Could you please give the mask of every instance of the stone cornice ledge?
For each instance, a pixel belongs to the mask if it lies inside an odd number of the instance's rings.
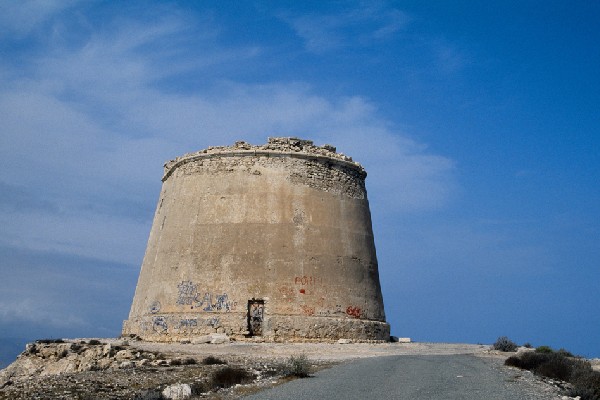
[[[364,177],[366,177],[366,171],[360,164],[352,160],[352,158],[340,153],[336,153],[336,149],[332,146],[328,145],[320,146],[314,146],[311,141],[294,138],[269,138],[269,143],[265,145],[255,146],[249,144],[245,142],[238,142],[233,146],[211,147],[207,149],[192,153],[187,154],[165,163],[164,168],[163,182],[167,180],[172,173],[179,167],[188,163],[204,159],[231,157],[263,156],[270,157],[287,157],[314,160],[324,162],[328,162],[346,167],[355,170]]]

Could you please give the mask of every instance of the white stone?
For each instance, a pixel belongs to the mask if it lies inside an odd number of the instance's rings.
[[[197,337],[191,339],[191,343],[194,344],[199,344],[210,343],[212,339],[212,336],[210,335],[205,335]]]
[[[125,369],[134,368],[135,366],[135,364],[133,362],[129,361],[124,361],[120,363],[119,366],[120,369]]]
[[[182,400],[187,399],[191,397],[192,393],[190,385],[186,384],[174,384],[165,388],[162,392],[163,397],[167,399],[174,400]]]
[[[350,339],[341,338],[336,342],[339,344],[351,344],[352,342],[352,340]]]
[[[411,338],[404,337],[406,338],[398,338],[398,342],[401,343],[411,343]]]
[[[210,341],[211,344],[218,344],[229,343],[230,341],[229,337],[225,334],[211,334],[212,337]]]
[[[516,353],[518,355],[525,353],[532,352],[536,351],[535,350],[534,348],[520,347],[519,347]]]
[[[133,359],[136,357],[132,354],[134,353],[130,350],[121,350],[116,353],[115,358],[118,360],[126,360]]]

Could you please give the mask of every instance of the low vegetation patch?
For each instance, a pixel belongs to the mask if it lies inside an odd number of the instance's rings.
[[[556,351],[547,346],[540,346],[534,351],[525,352],[519,355],[509,357],[505,362],[505,365],[512,366],[532,371],[537,375],[552,379],[559,380],[570,383],[572,388],[568,394],[573,397],[580,396],[580,400],[600,400],[600,372],[594,371],[588,361],[574,356],[569,352],[563,349]]]
[[[496,350],[506,352],[515,352],[518,348],[517,344],[510,340],[509,338],[505,336],[500,336],[497,340],[492,346],[494,350]]]
[[[220,359],[213,356],[209,356],[205,358],[204,358],[202,362],[202,364],[207,365],[219,365],[226,364],[226,362]]]
[[[216,371],[212,374],[211,381],[211,386],[214,388],[227,388],[233,386],[237,384],[243,384],[252,382],[254,378],[253,375],[244,369],[235,367],[227,366],[223,368]]]
[[[306,355],[302,354],[298,356],[291,356],[287,361],[282,368],[283,376],[304,378],[310,376],[311,369],[311,365]]]

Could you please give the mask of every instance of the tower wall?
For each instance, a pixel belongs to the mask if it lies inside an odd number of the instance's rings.
[[[360,340],[389,340],[389,326],[385,320],[369,207],[364,182],[366,174],[362,167],[330,146],[318,147],[307,141],[291,138],[271,138],[266,145],[254,146],[239,141],[235,146],[212,148],[178,158],[166,164],[162,188],[129,318],[124,322],[123,335],[135,334],[147,340],[174,341],[220,331],[236,337],[261,336],[266,340],[323,340],[345,338]]]

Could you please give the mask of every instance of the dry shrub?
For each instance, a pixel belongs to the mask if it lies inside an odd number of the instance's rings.
[[[572,385],[569,395],[573,397],[580,396],[580,400],[600,400],[600,372],[594,371],[588,361],[566,355],[571,355],[571,353],[565,350],[555,352],[547,346],[542,346],[542,352],[527,352],[520,355],[510,357],[505,361],[505,365],[512,366],[532,371],[537,375],[553,379],[560,380],[571,383]]]
[[[506,336],[502,336],[498,338],[496,342],[492,345],[494,350],[495,350],[506,352],[515,352],[517,349],[517,344],[512,341],[507,337]]]
[[[309,361],[306,355],[303,354],[298,356],[290,356],[283,368],[283,374],[286,376],[292,376],[297,377],[304,378],[309,376],[311,371],[311,366]]]
[[[237,384],[241,384],[248,383],[253,381],[253,375],[247,371],[243,369],[234,367],[227,366],[223,368],[216,371],[212,374],[211,381],[211,385],[215,388],[225,388],[230,387]]]
[[[227,364],[226,361],[224,361],[213,356],[207,356],[202,362],[202,364],[207,365],[220,365]]]
[[[522,369],[533,371],[537,369],[541,364],[548,362],[550,355],[542,353],[527,352],[517,356],[511,356],[505,361],[505,365],[512,366]]]

